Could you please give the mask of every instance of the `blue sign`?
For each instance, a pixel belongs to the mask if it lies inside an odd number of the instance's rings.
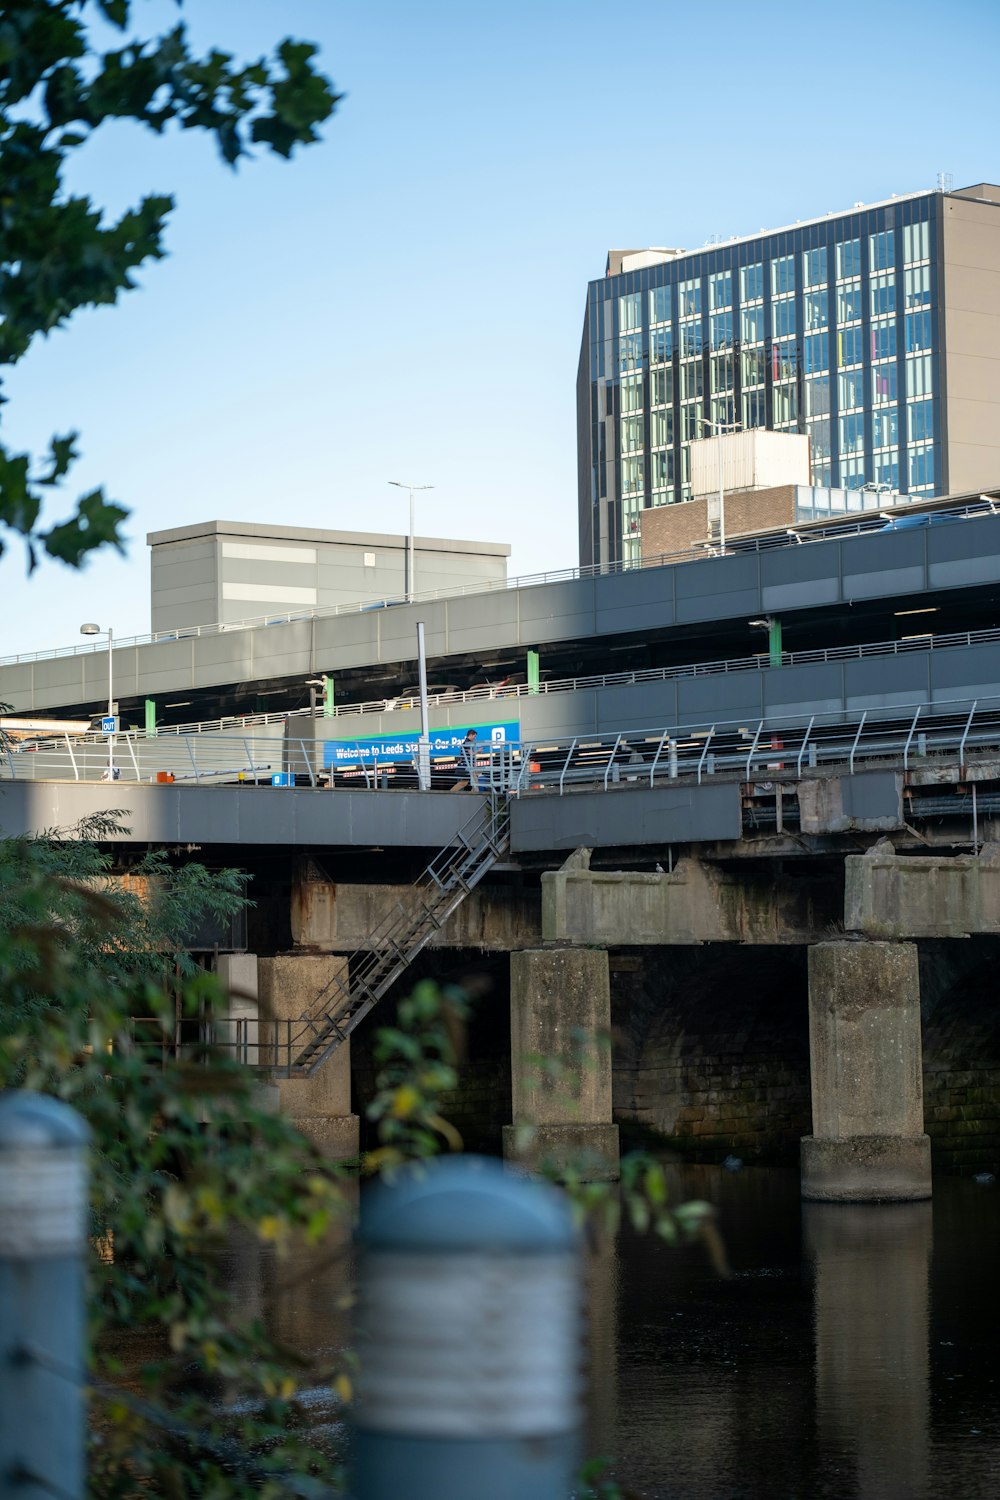
[[[117,716],[103,716],[101,723],[101,732],[105,735],[115,735],[118,731],[118,720]]]
[[[376,736],[363,739],[324,742],[324,765],[336,769],[349,769],[367,765],[398,762],[411,763],[415,761],[420,737],[416,732],[392,736]],[[456,759],[461,757],[468,728],[474,728],[477,735],[475,749],[481,753],[520,739],[520,726],[517,721],[505,723],[431,729],[429,733],[430,760]]]

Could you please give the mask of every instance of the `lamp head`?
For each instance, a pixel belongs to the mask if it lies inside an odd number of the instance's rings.
[[[95,623],[89,622],[81,625],[80,632],[83,635],[90,636],[104,633],[101,628]]]

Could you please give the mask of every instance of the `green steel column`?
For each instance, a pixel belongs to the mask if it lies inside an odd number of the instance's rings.
[[[334,682],[333,675],[323,674],[323,717],[335,717]]]
[[[529,649],[527,653],[527,681],[529,694],[539,694],[539,651]]]
[[[769,665],[773,667],[780,667],[782,663],[782,630],[780,618],[768,617],[768,628]]]
[[[145,699],[145,738],[155,738],[157,735],[156,718],[156,705],[154,700],[150,699]]]

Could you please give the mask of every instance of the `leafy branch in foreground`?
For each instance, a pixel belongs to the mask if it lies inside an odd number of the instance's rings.
[[[127,32],[132,8],[129,0],[11,0],[0,12],[0,367],[21,360],[35,339],[65,324],[80,308],[115,304],[122,292],[135,287],[134,272],[148,261],[163,258],[166,222],[175,202],[169,194],[152,194],[111,222],[88,197],[66,193],[62,179],[67,160],[109,122],[129,120],[160,135],[170,126],[209,133],[226,163],[234,166],[257,146],[288,159],[297,147],[313,143],[339,100],[329,80],[314,67],[315,46],[285,38],[270,57],[240,65],[230,53],[214,48],[203,57],[191,52],[183,23],[154,38],[133,38],[105,51],[96,44],[94,23]],[[76,432],[52,438],[48,452],[38,460],[0,445],[0,555],[4,550],[3,528],[25,540],[31,570],[37,565],[39,549],[73,567],[102,545],[121,546],[120,528],[128,513],[97,488],[81,498],[71,516],[44,529],[40,523],[45,496],[61,486],[78,454]]]
[[[152,1493],[224,1497],[308,1494],[309,1476],[331,1476],[331,1457],[311,1440],[308,1415],[295,1400],[301,1385],[325,1378],[343,1397],[349,1390],[346,1359],[318,1372],[272,1338],[261,1320],[246,1317],[229,1281],[223,1253],[241,1239],[277,1254],[296,1237],[310,1245],[345,1227],[348,1211],[339,1169],[324,1160],[283,1117],[259,1106],[253,1074],[210,1045],[192,1040],[179,1057],[173,1046],[178,1001],[194,1038],[211,1032],[220,997],[216,982],[175,947],[176,940],[208,915],[226,916],[243,900],[238,878],[193,867],[174,872],[161,859],[139,865],[145,883],[127,890],[111,880],[107,856],[93,844],[64,839],[0,840],[0,1086],[40,1089],[73,1105],[91,1125],[92,1253],[90,1267],[92,1417],[89,1494],[109,1500]],[[136,1017],[147,1018],[138,1038]]]

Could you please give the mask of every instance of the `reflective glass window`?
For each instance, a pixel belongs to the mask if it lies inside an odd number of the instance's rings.
[[[907,309],[929,306],[931,300],[930,285],[930,269],[929,265],[925,265],[907,269],[904,274],[904,304]]]
[[[672,287],[668,285],[652,288],[649,293],[649,319],[651,324],[669,322],[671,318]]]
[[[641,374],[621,380],[621,409],[622,413],[641,411],[643,403],[643,382]]]
[[[839,477],[841,487],[853,492],[848,501],[848,511],[858,511],[863,508],[861,497],[858,493],[865,481],[865,467],[863,453],[859,451],[845,453],[842,449],[839,465]]]
[[[722,272],[714,273],[709,277],[709,305],[710,311],[715,311],[730,307],[732,303],[732,270],[726,270]]]
[[[827,332],[807,335],[804,340],[803,355],[803,367],[806,374],[829,369],[829,336]]]
[[[929,259],[929,224],[924,222],[904,227],[903,233],[903,243],[904,263],[908,265]]]
[[[932,447],[910,449],[908,453],[909,487],[911,491],[933,488],[934,482],[934,451]]]
[[[628,333],[622,335],[619,340],[619,373],[623,373],[642,368],[642,333]]]
[[[741,304],[760,300],[763,295],[763,267],[760,262],[749,266],[742,267],[740,271],[740,292]]]
[[[825,288],[820,291],[809,291],[804,294],[803,302],[804,308],[804,323],[806,332],[824,329],[828,326],[828,297]]]
[[[924,310],[905,314],[905,336],[906,350],[908,354],[932,348],[932,319],[930,311]]]
[[[804,251],[802,256],[803,276],[803,286],[806,288],[824,286],[827,280],[827,250],[825,245]]]
[[[733,393],[729,393],[713,396],[711,403],[711,421],[715,429],[730,427],[735,423],[735,403]]]
[[[794,384],[775,385],[773,392],[773,420],[775,426],[782,426],[797,422],[798,416],[798,409],[797,390]]]
[[[644,443],[644,417],[640,414],[621,417],[621,447],[623,452],[633,452],[642,450]]]
[[[741,311],[741,330],[742,342],[751,344],[763,342],[764,336],[764,309],[762,303],[749,307],[743,307]]]
[[[864,406],[864,390],[863,373],[861,369],[855,369],[842,372],[838,378],[838,400],[841,411]]]
[[[828,376],[817,376],[810,378],[806,378],[804,382],[804,413],[807,419],[828,415],[830,411],[830,381]]]
[[[682,401],[703,396],[703,365],[699,360],[691,363],[685,363],[680,366],[680,392]]]
[[[908,442],[915,443],[933,440],[933,403],[930,399],[907,404],[907,432]]]
[[[650,442],[652,446],[658,448],[671,447],[673,443],[673,413],[669,410],[655,410],[650,417]]]
[[[846,283],[837,287],[837,323],[843,325],[862,319],[862,298],[861,285],[859,281]]]
[[[703,412],[700,404],[681,407],[681,436],[682,442],[687,442],[704,436]]]
[[[898,373],[895,361],[887,363],[879,364],[872,366],[872,396],[873,406],[896,401],[898,396]]]
[[[762,348],[743,349],[741,358],[742,370],[742,383],[746,388],[765,383],[767,360],[765,352]]]
[[[871,306],[872,317],[894,313],[896,308],[895,279],[893,274],[873,277],[870,284]]]
[[[828,460],[831,454],[831,425],[828,417],[817,421],[807,422],[807,427],[813,459]]]
[[[700,353],[702,345],[701,322],[680,323],[680,353],[682,358]]]
[[[863,452],[864,444],[864,421],[863,414],[858,412],[841,415],[839,419],[839,442],[841,454],[845,454]]]
[[[795,336],[796,331],[795,310],[794,299],[790,298],[775,301],[772,305],[772,336],[777,339]]]
[[[674,457],[672,448],[660,451],[654,451],[651,456],[651,484],[654,491],[672,487],[674,482]]]
[[[673,331],[670,325],[663,327],[655,328],[650,331],[650,361],[652,365],[664,364],[672,358],[673,352]]]
[[[930,355],[919,355],[906,360],[906,394],[908,399],[933,395],[932,359]]]
[[[872,464],[873,480],[879,484],[887,484],[895,491],[899,490],[898,450],[891,449],[884,453],[874,455]]]
[[[873,426],[873,449],[879,449],[896,446],[898,442],[898,408],[894,405],[879,408],[873,412],[872,422]]]
[[[771,356],[772,374],[772,379],[776,381],[792,378],[798,373],[798,359],[796,345],[792,342],[779,343],[775,342],[772,346]]]
[[[713,355],[710,361],[710,373],[711,391],[715,393],[733,388],[735,378],[733,353],[728,353]]]
[[[650,396],[651,406],[656,407],[673,404],[673,368],[652,371],[650,382]]]
[[[621,462],[622,482],[622,495],[628,495],[642,494],[644,490],[644,481],[643,460],[641,456],[623,458]]]
[[[870,236],[869,241],[870,271],[872,275],[880,271],[892,269],[895,263],[894,236],[894,231],[890,229]]]
[[[871,328],[871,357],[873,361],[883,359],[894,358],[896,354],[896,325],[895,320],[873,324]]]
[[[682,283],[678,287],[678,314],[682,318],[700,315],[701,311],[701,282],[699,277]]]
[[[837,335],[837,354],[838,366],[843,367],[860,363],[863,355],[863,330],[859,325],[838,330]]]
[[[771,292],[775,296],[794,292],[795,284],[794,256],[790,255],[771,261]]]
[[[619,297],[619,326],[621,333],[640,329],[642,324],[641,293],[634,293]]]
[[[714,349],[722,348],[732,343],[733,339],[733,314],[731,309],[710,314],[710,347]]]
[[[748,391],[744,390],[742,398],[742,424],[745,429],[763,428],[766,424],[765,394],[763,389]]]
[[[854,239],[836,244],[836,275],[838,280],[856,277],[861,274],[861,252],[860,239]]]

